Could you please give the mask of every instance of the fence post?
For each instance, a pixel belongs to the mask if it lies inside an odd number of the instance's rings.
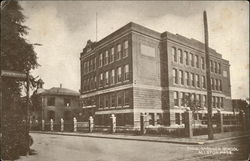
[[[223,115],[219,109],[216,111],[218,112],[217,115],[217,127],[219,130],[219,132],[223,133],[224,132],[223,125]]]
[[[50,122],[50,131],[53,131],[53,119],[51,119]]]
[[[77,132],[77,120],[74,116],[73,121],[74,126],[73,124],[74,128],[73,131],[76,132]]]
[[[61,125],[61,129],[60,127],[62,133],[64,130],[64,121],[62,117],[60,121]]]
[[[141,135],[147,134],[146,133],[145,120],[146,122],[145,117],[146,117],[145,114],[141,113],[140,118],[140,131]]]
[[[93,117],[91,115],[89,118],[89,131],[90,133],[93,132],[94,122]]]
[[[112,114],[110,118],[111,118],[111,133],[115,133],[116,131],[116,118],[114,114]]]
[[[46,121],[42,120],[42,131],[46,130],[45,129],[45,122]]]
[[[192,111],[189,109],[188,109],[184,112],[185,120],[185,133],[187,137],[193,137],[192,122]]]

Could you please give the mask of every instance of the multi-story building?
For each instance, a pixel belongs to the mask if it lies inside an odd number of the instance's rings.
[[[80,56],[81,64],[81,84],[80,97],[83,108],[88,108],[94,110],[96,123],[102,125],[108,124],[110,114],[115,114],[117,118],[117,125],[126,125],[139,126],[140,113],[146,113],[150,125],[170,125],[181,124],[182,114],[186,108],[183,102],[184,96],[188,95],[199,102],[201,107],[206,107],[206,68],[204,48],[204,44],[196,40],[187,38],[177,34],[172,34],[168,32],[160,33],[131,22],[108,36],[97,42],[88,41],[86,46]],[[215,112],[218,107],[223,111],[232,111],[229,62],[223,59],[221,55],[214,50],[210,48],[211,78],[212,89],[213,91],[212,104]]]

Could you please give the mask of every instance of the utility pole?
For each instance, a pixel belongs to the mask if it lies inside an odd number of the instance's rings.
[[[212,105],[211,107],[212,101],[212,96],[211,83],[210,66],[209,46],[208,39],[208,33],[207,16],[206,11],[204,11],[203,14],[204,25],[205,43],[205,50],[206,64],[206,68],[207,86],[207,104],[208,116],[207,120],[208,128],[208,138],[209,140],[213,140],[214,139],[212,123]]]

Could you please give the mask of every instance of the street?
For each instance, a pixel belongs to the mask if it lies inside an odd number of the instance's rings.
[[[166,143],[162,143],[141,141],[119,140],[99,138],[53,135],[31,133],[34,143],[31,148],[35,153],[29,156],[24,156],[19,159],[21,161],[92,161],[152,161],[197,160],[235,160],[246,160],[249,153],[249,147],[250,137],[227,141],[206,145],[187,145]],[[217,152],[216,148],[225,148],[230,149],[222,154],[210,154]]]

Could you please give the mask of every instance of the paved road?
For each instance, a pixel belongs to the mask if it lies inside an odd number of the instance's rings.
[[[250,137],[237,140],[224,142],[211,145],[207,146],[193,145],[184,145],[167,143],[145,142],[140,141],[118,140],[98,138],[83,137],[69,136],[53,135],[43,134],[32,134],[35,143],[31,148],[35,150],[36,154],[28,156],[21,157],[18,161],[84,161],[163,161],[192,160],[224,160],[242,160],[247,158],[249,151],[249,147]],[[219,151],[215,148],[224,148],[231,148],[232,154],[206,154],[213,152]],[[232,150],[240,150],[235,152]],[[225,151],[228,153],[230,151]]]

